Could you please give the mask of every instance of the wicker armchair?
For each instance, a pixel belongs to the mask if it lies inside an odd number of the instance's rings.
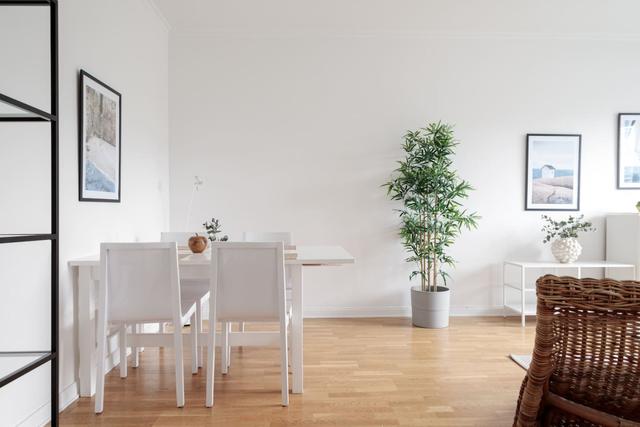
[[[513,426],[640,426],[640,282],[587,279],[547,275],[537,280],[537,321],[535,345],[531,364],[522,385]]]

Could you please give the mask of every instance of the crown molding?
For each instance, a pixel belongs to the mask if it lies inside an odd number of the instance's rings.
[[[352,38],[373,39],[377,38],[388,39],[456,39],[465,40],[469,39],[482,40],[553,40],[631,42],[635,43],[640,42],[640,34],[610,33],[553,33],[547,32],[543,33],[531,32],[487,32],[479,31],[475,32],[453,31],[407,31],[403,30],[379,31],[347,31],[302,29],[298,30],[267,30],[261,31],[257,30],[229,29],[195,29],[185,30],[173,29],[172,36],[180,37],[219,37],[272,38],[276,39],[281,38]]]
[[[165,15],[157,5],[154,0],[145,0],[145,2],[152,10],[161,22],[164,27],[167,31],[167,32],[171,32],[172,31],[172,27]]]

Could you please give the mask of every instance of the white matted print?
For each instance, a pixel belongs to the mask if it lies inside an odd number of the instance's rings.
[[[640,189],[640,113],[621,113],[618,117],[618,178],[617,180],[619,189]]]
[[[579,210],[580,202],[580,171],[581,135],[527,134],[527,143],[526,199],[525,204],[525,210]]]
[[[81,69],[80,74],[79,103],[80,124],[79,141],[79,197],[81,201],[95,201],[120,202],[121,150],[121,94]]]

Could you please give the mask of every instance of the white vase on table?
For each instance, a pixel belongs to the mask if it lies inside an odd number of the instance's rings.
[[[562,263],[571,263],[576,262],[580,255],[582,251],[582,247],[576,238],[559,238],[552,242],[551,249],[552,253],[558,262]]]

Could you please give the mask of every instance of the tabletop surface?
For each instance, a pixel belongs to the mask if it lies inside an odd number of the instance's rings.
[[[505,261],[505,264],[531,268],[629,268],[636,267],[632,264],[622,263],[607,261],[579,261],[571,263],[562,263],[554,261]]]
[[[297,258],[285,260],[285,264],[304,265],[332,265],[351,264],[355,262],[354,257],[341,246],[296,246]],[[204,265],[210,263],[210,252],[208,250],[201,254],[194,254],[187,250],[179,249],[179,265]],[[99,254],[93,254],[88,256],[71,259],[68,263],[70,267],[91,266],[99,266]]]

